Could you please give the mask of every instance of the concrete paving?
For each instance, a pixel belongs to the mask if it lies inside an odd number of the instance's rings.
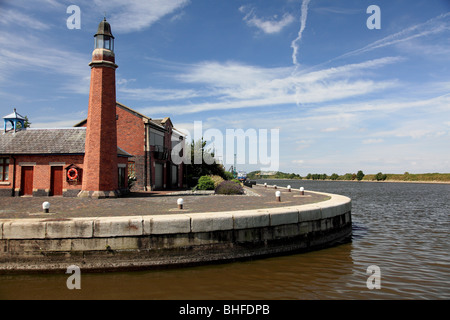
[[[288,191],[287,189],[279,187],[275,190],[272,186],[265,187],[257,185],[252,188],[245,187],[246,195],[189,195],[179,191],[169,191],[135,192],[125,197],[110,199],[71,198],[61,197],[0,197],[0,219],[37,218],[59,219],[81,217],[133,216],[138,215],[151,215],[210,212],[231,211],[285,207],[313,203],[328,200],[329,196],[312,192],[305,191],[305,195],[301,195],[299,190]],[[49,213],[43,213],[42,204],[45,200],[51,203]],[[184,199],[183,210],[178,209],[176,200],[180,197]],[[281,191],[281,202],[276,201],[275,191]]]

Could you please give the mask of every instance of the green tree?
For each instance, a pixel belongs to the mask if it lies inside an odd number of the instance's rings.
[[[24,124],[24,128],[30,128],[31,126],[31,121],[30,123],[27,116],[23,117],[25,118]],[[22,126],[20,122],[18,122],[17,125],[17,129],[23,128],[22,127]]]
[[[333,173],[330,177],[331,180],[337,180],[339,177],[339,175],[335,173]]]
[[[193,140],[190,145],[190,158],[187,159],[186,163],[186,175],[188,184],[192,187],[196,185],[200,177],[205,175],[209,176],[213,175],[217,175],[223,178],[223,179],[227,179],[227,176],[225,172],[225,168],[214,160],[214,152],[206,148],[207,142],[203,138],[195,142]],[[201,159],[200,163],[195,163],[200,161],[197,160]]]
[[[364,178],[365,175],[364,175],[363,171],[359,170],[356,175],[357,180],[360,181]]]

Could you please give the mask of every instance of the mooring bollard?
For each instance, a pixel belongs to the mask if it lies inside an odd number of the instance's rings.
[[[287,186],[288,192],[291,192],[291,186],[289,185]]]
[[[304,187],[300,187],[301,196],[302,195],[304,195]]]
[[[184,201],[182,198],[179,198],[177,201],[178,209],[183,209],[183,205]]]
[[[275,192],[276,198],[278,202],[281,202],[281,193],[282,192],[278,191],[276,193]]]
[[[267,188],[267,183],[264,183],[264,187]]]
[[[44,213],[49,213],[50,203],[48,202],[43,202],[42,206]]]
[[[274,185],[274,189],[277,189],[277,187],[278,186]]]

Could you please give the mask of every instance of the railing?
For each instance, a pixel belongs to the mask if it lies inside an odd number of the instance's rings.
[[[155,146],[150,146],[150,151],[153,151],[154,153],[155,158],[158,160],[167,160],[169,156],[169,149],[165,147],[157,145]]]

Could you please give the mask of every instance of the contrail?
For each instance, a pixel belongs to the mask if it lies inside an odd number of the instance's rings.
[[[299,47],[298,43],[301,39],[302,38],[302,34],[306,26],[306,23],[308,11],[308,7],[310,0],[303,0],[301,10],[301,16],[300,21],[301,23],[297,38],[292,41],[291,46],[293,50],[292,56],[293,64],[297,66],[298,65],[297,56]]]

